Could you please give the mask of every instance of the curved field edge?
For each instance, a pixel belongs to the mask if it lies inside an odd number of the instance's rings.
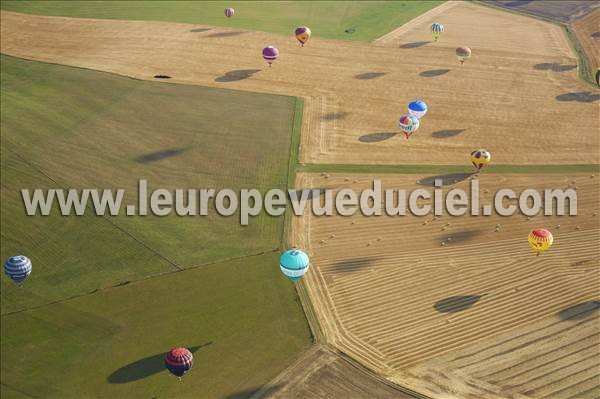
[[[594,70],[591,65],[590,58],[574,32],[572,26],[573,21],[569,24],[539,15],[534,14],[515,9],[510,9],[503,7],[496,6],[490,3],[482,1],[476,1],[473,3],[506,12],[524,16],[540,20],[557,25],[562,29],[573,52],[577,60],[578,69],[577,69],[580,80],[593,86],[596,87],[594,75]]]
[[[167,1],[138,2],[118,1],[2,1],[1,6],[3,10],[42,15],[87,18],[165,21],[198,24],[255,30],[282,34],[293,36],[293,30],[298,26],[306,25],[310,27],[315,37],[360,41],[371,41],[444,2],[436,1],[328,1],[310,2],[300,1],[278,2],[242,1],[208,1],[204,2],[188,1],[171,2]],[[223,15],[224,7],[233,7],[236,11],[235,16],[229,19]]]

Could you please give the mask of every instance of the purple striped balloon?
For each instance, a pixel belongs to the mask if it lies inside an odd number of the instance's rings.
[[[276,48],[272,46],[266,46],[262,51],[262,55],[265,61],[269,62],[269,66],[271,66],[272,62],[273,62],[278,59],[279,55],[279,50]]]
[[[228,18],[230,18],[234,15],[235,11],[233,8],[225,8],[224,11],[225,16]]]

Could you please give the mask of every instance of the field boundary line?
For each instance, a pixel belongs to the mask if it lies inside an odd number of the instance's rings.
[[[269,253],[274,253],[280,251],[276,247],[275,249],[263,251],[246,255],[218,260],[196,265],[178,270],[167,271],[142,277],[138,279],[122,281],[108,286],[97,288],[91,291],[66,297],[42,304],[22,309],[0,314],[0,317],[8,316],[32,310],[36,310],[48,306],[66,302],[70,300],[79,298],[121,287],[127,285],[158,278],[182,272],[194,270],[213,265],[252,257],[265,255]]]
[[[117,229],[131,238],[140,245],[168,263],[174,268],[180,271],[185,269],[179,265],[179,264],[162,254],[158,252],[126,230],[112,221],[106,216],[102,214],[102,220],[104,220]],[[28,161],[20,155],[18,151],[12,151],[15,155],[34,170],[41,174],[62,189],[66,191],[67,189],[65,188],[57,181],[45,172]],[[94,210],[92,206],[86,203],[86,209]]]
[[[370,42],[373,43],[385,43],[389,40],[393,39],[397,36],[412,28],[412,25],[420,23],[423,20],[430,17],[435,16],[445,11],[450,8],[453,8],[458,2],[453,0],[449,0],[421,14],[414,18],[397,28]]]
[[[23,391],[13,386],[7,384],[3,382],[1,382],[0,385],[11,389],[27,397],[32,398],[39,398],[36,396],[34,396]]]

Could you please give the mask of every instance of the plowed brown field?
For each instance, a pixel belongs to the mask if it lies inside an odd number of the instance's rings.
[[[2,12],[2,52],[19,57],[97,69],[150,80],[156,74],[171,75],[174,81],[306,97],[300,161],[322,163],[461,164],[472,149],[484,146],[493,153],[497,164],[574,164],[600,161],[600,144],[597,132],[600,126],[599,98],[577,79],[576,62],[560,27],[530,18],[462,2],[451,2],[442,9],[446,30],[438,43],[431,42],[428,25],[441,16],[433,12],[408,24],[374,44],[321,40],[317,34],[306,47],[299,48],[293,38],[259,32],[233,31],[214,28],[201,32],[195,26],[170,23],[76,19],[36,16]],[[424,98],[431,109],[413,140],[368,141],[374,133],[397,132],[397,117],[406,111],[406,103],[415,98]],[[260,56],[261,47],[271,43],[280,49],[281,57],[272,68],[267,68]],[[461,66],[454,55],[454,48],[463,45],[471,46],[474,56]],[[549,63],[563,68],[546,68]]]
[[[342,216],[318,217],[308,215],[294,220],[295,244],[309,249],[314,267],[307,277],[307,285],[325,335],[335,346],[395,381],[436,397],[461,392],[457,397],[505,397],[516,396],[565,398],[598,386],[600,375],[598,354],[600,321],[597,313],[600,294],[600,201],[599,178],[588,174],[531,176],[482,174],[480,178],[481,204],[490,203],[497,189],[508,186],[518,193],[526,188],[577,188],[579,215],[570,217],[514,215],[510,217],[492,216],[388,217]],[[375,176],[299,175],[297,187],[352,188],[357,192],[368,187]],[[553,231],[556,240],[550,251],[539,257],[532,253],[525,238],[534,227],[547,227]],[[383,183],[386,188],[418,188],[430,180],[425,176],[384,176]],[[469,179],[462,176],[449,176],[447,190],[452,186],[468,191]],[[586,303],[591,306],[573,316],[572,306]]]

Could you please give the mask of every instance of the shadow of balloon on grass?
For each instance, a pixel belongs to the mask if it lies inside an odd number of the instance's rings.
[[[107,379],[108,382],[112,384],[123,384],[143,379],[165,370],[164,361],[164,357],[166,353],[162,353],[144,358],[128,364],[120,368],[111,374]],[[193,353],[204,347],[211,345],[213,342],[208,342],[204,344],[187,348]]]
[[[180,155],[189,148],[170,148],[150,153],[138,156],[134,160],[139,163],[147,163],[156,162],[168,158],[174,157]]]

